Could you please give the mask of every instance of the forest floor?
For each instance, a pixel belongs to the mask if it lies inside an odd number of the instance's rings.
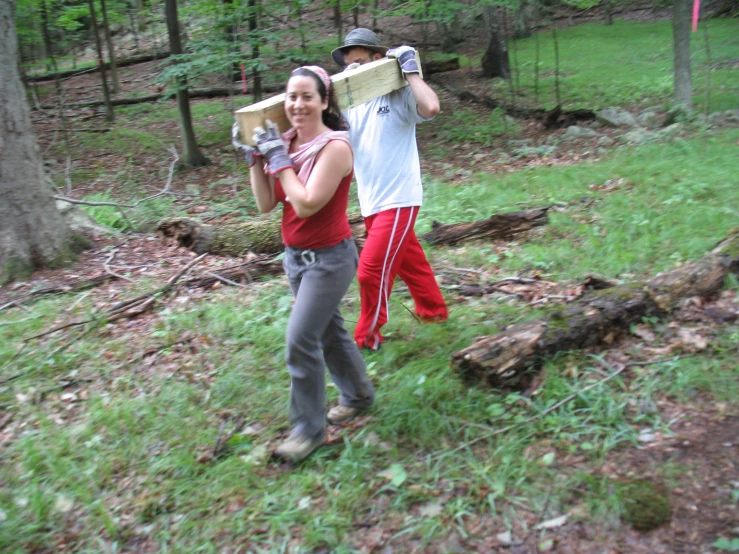
[[[469,448],[460,470],[448,468],[445,457],[434,470],[432,438],[381,426],[381,419],[393,420],[392,406],[406,408],[387,391],[385,410],[360,419],[359,424],[331,429],[330,445],[370,446],[378,453],[372,469],[391,462],[396,452],[387,443],[398,440],[406,483],[395,474],[361,478],[356,490],[370,490],[354,507],[350,497],[338,503],[341,482],[324,490],[319,474],[328,463],[342,470],[341,455],[334,446],[314,466],[294,468],[268,462],[255,473],[267,484],[263,496],[297,485],[286,475],[300,471],[310,483],[299,497],[308,518],[288,515],[285,523],[267,518],[271,510],[289,512],[287,504],[261,504],[260,513],[240,528],[220,523],[198,535],[177,526],[192,519],[213,517],[207,507],[162,490],[178,480],[177,469],[166,468],[150,483],[117,452],[106,464],[124,468],[110,471],[115,483],[95,484],[91,499],[62,490],[49,503],[46,523],[0,539],[19,552],[77,552],[96,543],[91,536],[98,528],[100,551],[159,552],[173,535],[167,551],[190,552],[205,540],[217,552],[260,551],[362,552],[655,553],[739,551],[739,407],[736,396],[739,293],[735,282],[713,299],[690,299],[666,322],[647,321],[594,354],[611,366],[639,359],[646,364],[632,367],[623,382],[624,402],[614,400],[613,428],[633,428],[629,440],[585,429],[562,440],[551,427],[520,439],[527,447],[502,460],[493,447]],[[208,391],[206,397],[192,402],[194,411],[207,404],[211,389],[226,394],[218,380],[229,376],[215,359],[229,352],[217,349],[219,319],[198,308],[200,321],[178,320],[180,310],[215,302],[242,302],[224,283],[182,292],[159,308],[100,328],[99,342],[113,346],[95,355],[110,358],[110,368],[97,375],[73,342],[62,379],[52,373],[51,388],[41,389],[22,375],[37,370],[15,365],[9,351],[3,352],[0,380],[4,413],[0,414],[0,449],[8,449],[1,464],[19,475],[0,477],[0,522],[19,521],[31,496],[25,488],[13,498],[12,486],[25,486],[21,466],[34,465],[41,475],[44,454],[33,452],[27,438],[51,424],[75,430],[105,417],[83,407],[87,399],[123,394],[157,396],[168,383],[182,382]],[[172,101],[120,110],[115,124],[105,124],[100,107],[66,111],[71,134],[68,152],[62,146],[62,128],[51,110],[33,110],[33,125],[58,193],[86,199],[131,203],[161,190],[170,177],[169,204],[154,211],[199,217],[214,224],[256,215],[244,183],[246,173],[234,155],[224,130],[233,109],[247,103],[246,96],[227,99],[193,100],[197,134],[211,166],[170,172],[169,145],[179,146],[179,130]],[[541,170],[611,162],[625,130],[594,126],[598,136],[564,140],[565,129],[544,129],[540,119],[505,121],[482,106],[465,102],[448,92],[451,85],[479,94],[491,94],[490,85],[472,64],[428,79],[441,98],[443,113],[436,122],[418,127],[422,169],[431,182],[428,214],[460,220],[475,218],[475,201],[463,189],[475,186],[483,199],[496,180],[547,178]],[[36,272],[29,281],[0,287],[8,345],[159,286],[192,260],[195,254],[153,234],[150,223],[134,233],[92,233],[94,244],[72,268]],[[469,316],[482,333],[497,315],[474,315],[484,309],[454,292],[460,280],[452,275],[463,263],[483,277],[497,278],[513,270],[539,280],[522,291],[527,301],[553,304],[574,285],[567,270],[539,261],[506,267],[507,259],[529,253],[508,242],[436,250],[430,255],[458,320],[437,333],[391,324],[387,353],[368,357],[369,366],[390,373],[408,364],[413,381],[405,391],[412,398],[427,376],[413,376],[414,359],[427,361],[426,350],[446,369],[449,351],[439,340],[458,346]],[[619,508],[609,503],[619,483],[635,478],[653,480],[666,487],[671,514],[668,523],[645,533],[618,520]],[[574,208],[583,194],[628,194],[633,184],[613,169],[606,181],[594,170],[591,184],[568,196],[568,173],[543,194],[512,203],[491,200],[482,213],[555,200],[588,225],[598,225],[587,206]],[[238,401],[208,411],[209,442],[200,435],[196,468],[220,463],[201,454],[219,442],[224,426],[237,420]],[[154,92],[160,61],[120,68],[121,98]],[[100,98],[99,76],[90,73],[64,81],[67,104]],[[496,468],[519,463],[535,476],[504,484],[505,495],[495,495],[496,477],[479,479],[455,472],[496,473]],[[466,413],[455,432],[439,431],[441,452],[463,445],[476,416],[484,426],[497,418]],[[224,488],[210,500],[226,519],[250,513],[243,496]],[[256,441],[269,447],[285,423],[250,413],[246,420],[259,431]],[[105,276],[104,284],[44,303],[32,294],[49,287],[71,290],[76,283]],[[313,519],[326,516],[324,508],[351,512],[336,539]],[[278,314],[282,308],[269,282],[254,285],[243,301],[264,293],[263,310],[274,301]],[[704,128],[685,125],[669,140],[699,145]],[[91,208],[87,211],[101,223],[119,227],[126,225],[116,210]],[[739,145],[739,138],[729,125],[711,128],[721,147]],[[183,495],[205,495],[209,469],[185,473],[197,486]],[[384,36],[414,43],[402,21],[387,21]],[[215,272],[234,260],[210,255],[197,266],[198,273]],[[461,56],[476,61],[484,45],[480,36],[459,46]],[[620,271],[620,278],[664,268],[664,262],[652,261]],[[464,391],[457,383],[428,402],[444,413],[448,395]],[[546,368],[550,373],[576,371],[587,363],[580,358]],[[148,452],[150,463],[158,465],[162,450],[173,439],[163,438]],[[92,522],[98,501],[113,516],[109,524]],[[49,82],[42,84],[37,97],[42,105],[53,101]],[[59,450],[67,452],[85,434],[87,449],[102,448],[79,429],[80,438]],[[636,101],[618,105],[637,114],[650,102]],[[255,350],[254,363],[280,364],[269,355]],[[465,212],[455,211],[454,190],[464,199]],[[360,456],[346,487],[364,470]],[[515,321],[520,304],[500,309]],[[632,19],[653,21],[656,14],[630,13]],[[39,318],[33,326],[13,328],[11,323]],[[234,336],[239,349],[257,339]],[[470,393],[484,409],[484,390]],[[666,117],[665,103],[656,103],[655,114]],[[272,339],[279,360],[280,328]],[[520,398],[515,405],[525,413],[531,407]],[[262,401],[255,396],[248,407],[255,412]],[[564,228],[563,239],[583,242]],[[659,156],[661,145],[653,143],[649,155]],[[607,272],[593,258],[593,273]],[[545,389],[532,395],[540,400],[552,393]],[[392,387],[376,374],[379,389]],[[436,471],[446,476],[435,481],[428,476]],[[454,377],[439,368],[441,380]],[[377,427],[368,436],[362,426]],[[697,365],[683,368],[695,356]],[[530,88],[521,97],[531,101]]]

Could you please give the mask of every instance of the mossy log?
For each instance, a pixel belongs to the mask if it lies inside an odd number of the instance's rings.
[[[494,215],[487,219],[456,224],[444,224],[434,221],[430,232],[421,237],[432,245],[443,244],[453,245],[463,241],[484,238],[492,240],[506,238],[516,234],[530,230],[535,227],[545,225],[548,221],[547,213],[550,207],[498,214]]]
[[[551,313],[544,318],[511,326],[499,334],[480,338],[472,345],[453,354],[451,363],[454,370],[470,382],[481,382],[495,388],[526,387],[545,358],[563,351],[579,349],[600,344],[615,332],[626,329],[646,316],[663,316],[676,308],[682,299],[694,296],[709,296],[719,291],[730,272],[739,273],[739,231],[703,258],[659,275],[647,281],[622,285],[589,293],[576,302]]]
[[[207,252],[215,255],[242,256],[249,252],[260,254],[272,254],[281,252],[284,248],[281,240],[280,217],[270,216],[243,223],[228,225],[209,225],[185,218],[171,218],[163,220],[157,225],[157,230],[167,237],[175,238],[178,244],[199,254]],[[361,215],[351,213],[349,217],[355,242],[361,250],[366,233]]]

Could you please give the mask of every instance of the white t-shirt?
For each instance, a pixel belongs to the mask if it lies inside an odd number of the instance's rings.
[[[430,120],[418,114],[416,102],[409,85],[346,111],[344,115],[350,126],[350,140],[354,154],[354,166],[361,212],[364,217],[389,209],[400,207],[421,206],[423,197],[419,157],[416,140],[415,127],[417,123]]]

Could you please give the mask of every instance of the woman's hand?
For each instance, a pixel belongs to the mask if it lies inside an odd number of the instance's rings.
[[[255,128],[254,140],[256,141],[259,151],[267,160],[269,164],[269,173],[273,175],[283,170],[294,167],[291,159],[287,151],[287,147],[280,136],[279,127],[270,120],[266,120],[266,129],[261,127]]]

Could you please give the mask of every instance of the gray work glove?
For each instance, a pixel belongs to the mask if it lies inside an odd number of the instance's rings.
[[[413,47],[405,45],[387,51],[387,56],[397,58],[402,71],[404,74],[411,73],[420,73],[420,69],[415,59],[416,51]]]
[[[244,144],[240,140],[240,135],[238,123],[234,123],[232,127],[232,146],[238,151],[243,153],[247,163],[250,168],[256,163],[256,158],[261,156],[261,154],[257,148]]]
[[[344,69],[344,71],[350,71],[355,69],[361,66],[361,64],[357,62],[354,62],[354,63],[347,65]]]
[[[255,128],[254,140],[256,141],[259,151],[267,160],[269,164],[269,173],[273,175],[285,169],[294,167],[291,159],[287,152],[287,148],[281,137],[278,125],[274,123],[270,120],[266,120],[266,129],[261,127]]]

